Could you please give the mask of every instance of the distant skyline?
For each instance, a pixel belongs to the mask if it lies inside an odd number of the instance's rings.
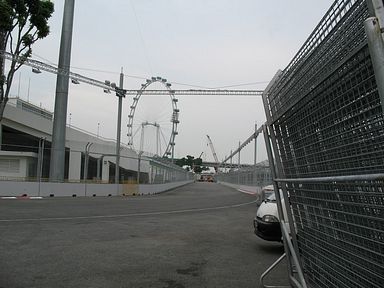
[[[72,50],[71,71],[103,81],[107,79],[117,84],[121,67],[125,70],[124,89],[139,89],[147,77],[160,76],[171,82],[174,89],[196,89],[200,87],[238,89],[264,89],[278,69],[284,69],[334,1],[298,0],[291,1],[225,0],[192,1],[174,0],[115,0],[106,2],[102,0],[84,0],[75,2],[75,14]],[[214,161],[207,143],[206,134],[210,135],[220,161],[253,133],[255,124],[260,125],[266,121],[261,97],[197,96],[177,96],[180,113],[179,134],[176,138],[175,157],[183,157],[188,154],[198,157],[203,151],[205,160]],[[104,94],[102,89],[85,84],[75,85],[71,84],[69,92],[68,119],[71,112],[71,124],[96,134],[99,126],[99,134],[104,137],[116,139],[117,98],[112,94]],[[56,76],[48,73],[32,74],[30,67],[23,67],[15,77],[10,95],[17,96],[53,111],[56,80]],[[55,0],[55,13],[50,20],[51,34],[33,47],[33,58],[51,64],[57,64],[59,49],[64,0]],[[168,120],[169,98],[152,100],[151,96],[139,103],[141,115],[150,115],[156,120],[155,114]],[[132,97],[124,98],[122,141],[127,144],[127,127],[129,108],[132,104]],[[250,144],[241,154],[242,163],[253,163],[254,145]],[[258,142],[258,162],[267,159],[261,136]],[[157,101],[163,101],[165,106],[161,106]]]

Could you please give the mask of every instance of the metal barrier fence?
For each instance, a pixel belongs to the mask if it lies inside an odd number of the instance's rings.
[[[261,191],[263,187],[272,184],[272,176],[268,160],[257,163],[257,139],[263,130],[263,125],[258,128],[255,124],[255,130],[243,143],[239,143],[239,147],[235,151],[231,151],[230,155],[225,158],[218,166],[218,173],[215,177],[218,181],[239,186],[247,186],[251,188],[254,193],[255,187],[257,192]],[[254,165],[240,164],[240,154],[245,147],[252,142],[254,140]],[[238,164],[233,164],[233,160],[237,155]]]
[[[379,75],[376,66],[383,67],[384,63],[376,63],[364,26],[369,16],[378,15],[376,8],[384,3],[380,0],[367,3],[362,0],[336,0],[287,68],[276,75],[264,93],[263,98],[267,119],[267,125],[264,130],[270,163],[276,163],[273,173],[275,177],[275,189],[282,189],[284,199],[290,198],[290,204],[287,208],[292,235],[293,248],[288,250],[291,239],[284,239],[287,254],[291,285],[299,287],[333,287],[337,288],[366,287],[384,287],[384,122],[380,86],[384,84],[383,75]],[[303,278],[294,271],[303,272]]]
[[[194,180],[195,177],[193,173],[186,170],[172,163],[169,159],[154,156],[145,160],[150,164],[149,179],[151,179],[150,184],[160,184],[172,182],[178,182],[190,180]]]
[[[51,151],[50,142],[43,140],[36,140],[38,143],[27,145],[12,144],[10,139],[16,139],[17,135],[12,138],[10,137],[3,140],[0,158],[0,181],[8,181],[49,182],[50,157]],[[97,143],[89,143],[75,143],[76,147],[66,148],[65,157],[65,182],[80,183],[78,182],[97,183],[115,183],[115,164],[116,156],[113,152],[114,146]],[[194,175],[182,168],[172,163],[171,160],[147,154],[139,153],[130,149],[123,147],[120,154],[120,183],[129,184],[163,184],[173,182],[187,181],[194,179]],[[79,150],[80,146],[84,148]]]
[[[257,166],[255,167],[250,167],[239,169],[232,169],[227,172],[223,173],[223,172],[218,173],[216,177],[218,181],[225,182],[238,185],[262,187],[272,184],[272,179],[269,166]]]

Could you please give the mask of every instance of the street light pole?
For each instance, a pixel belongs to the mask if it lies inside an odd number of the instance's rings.
[[[254,147],[254,171],[253,180],[253,184],[256,185],[257,179],[257,136],[258,138],[257,129],[257,123],[255,123],[255,130]]]
[[[54,118],[52,136],[52,147],[50,165],[50,181],[60,182],[64,181],[65,157],[66,123],[68,98],[69,77],[67,73],[59,73],[57,76],[55,101]],[[61,38],[59,57],[58,69],[69,72],[71,56],[72,32],[73,28],[74,8],[75,0],[65,0],[63,18]]]
[[[257,159],[257,135],[258,137],[257,130],[257,124],[255,124],[255,137],[254,142],[255,140],[254,147],[254,165],[256,169]]]
[[[115,176],[115,184],[118,184],[120,181],[119,169],[120,163],[120,152],[121,132],[121,125],[122,105],[122,100],[125,96],[125,92],[123,89],[123,83],[124,79],[123,68],[121,70],[120,77],[119,88],[116,88],[116,95],[118,98],[118,114],[117,125],[116,154]]]

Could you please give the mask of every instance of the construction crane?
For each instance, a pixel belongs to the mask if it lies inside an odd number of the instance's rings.
[[[219,161],[216,153],[211,139],[209,135],[206,135],[208,140],[208,143],[212,152],[214,159],[217,164],[214,168],[216,173],[217,173],[219,164]]]

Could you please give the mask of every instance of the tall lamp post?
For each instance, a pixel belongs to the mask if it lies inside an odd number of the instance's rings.
[[[119,170],[120,162],[120,155],[121,131],[121,127],[122,105],[122,100],[126,95],[126,91],[123,87],[123,82],[124,78],[123,69],[121,69],[119,87],[118,86],[117,88],[115,83],[110,83],[111,86],[115,91],[118,98],[118,110],[117,127],[116,148],[116,155],[115,176],[115,182],[117,185],[120,181],[120,174]],[[106,81],[107,84],[110,81]]]
[[[59,182],[64,181],[65,157],[66,120],[67,114],[68,94],[69,80],[69,72],[71,56],[72,32],[73,28],[74,8],[75,0],[65,0],[63,18],[58,67],[58,70],[67,71],[68,73],[59,73],[57,76],[54,114],[54,118],[52,136],[52,146],[50,166],[50,181]]]

